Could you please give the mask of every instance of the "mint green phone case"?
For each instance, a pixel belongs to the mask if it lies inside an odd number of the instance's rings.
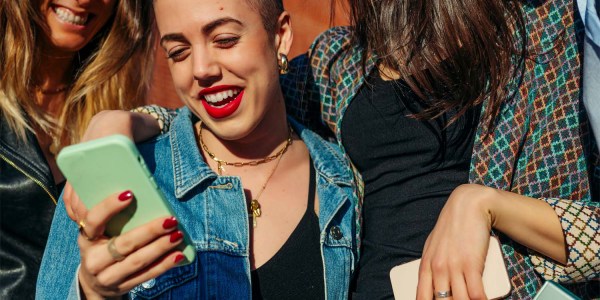
[[[149,172],[143,160],[132,141],[121,135],[114,135],[66,147],[60,152],[57,158],[57,164],[84,204],[89,210],[112,194],[128,190],[132,191],[135,201],[127,208],[109,221],[105,232],[106,236],[116,236],[161,217],[176,216]],[[180,223],[179,228],[184,234],[184,242],[177,247],[182,250],[186,258],[179,265],[191,263],[195,256],[195,250],[187,233]]]

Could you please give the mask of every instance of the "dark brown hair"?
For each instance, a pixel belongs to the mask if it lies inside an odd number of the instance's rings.
[[[488,125],[492,125],[503,101],[512,95],[507,87],[510,81],[524,65],[524,60],[527,54],[525,42],[519,42],[519,34],[523,36],[525,28],[521,7],[517,0],[349,0],[351,18],[351,22],[354,27],[354,40],[364,49],[365,53],[376,53],[380,65],[397,73],[419,97],[423,108],[415,117],[425,119],[435,119],[452,110],[456,112],[446,125],[453,122],[471,108],[482,103],[487,97],[489,100],[485,114],[481,118]]]

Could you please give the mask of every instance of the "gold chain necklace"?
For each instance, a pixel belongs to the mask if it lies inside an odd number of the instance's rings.
[[[229,166],[239,167],[248,166],[256,166],[260,164],[266,163],[276,159],[282,155],[292,143],[292,128],[288,125],[289,132],[288,137],[286,143],[283,148],[274,155],[263,158],[263,159],[245,162],[228,162],[218,158],[210,151],[204,143],[202,137],[202,131],[203,127],[201,122],[200,127],[198,133],[198,137],[200,144],[202,148],[209,156],[213,160],[217,162],[217,168],[220,176],[224,170],[225,172],[224,165]]]
[[[275,165],[255,198],[251,200],[249,214],[252,215],[253,223],[253,227],[257,227],[257,222],[256,218],[261,216],[261,209],[258,200],[262,194],[271,178],[274,174],[284,154],[292,143],[292,137],[293,129],[288,125],[289,132],[286,143],[282,149],[275,154],[262,159],[248,162],[228,162],[217,158],[213,153],[209,151],[202,138],[202,123],[200,123],[200,127],[198,133],[198,138],[202,148],[209,156],[213,160],[217,162],[217,167],[219,175],[222,175],[222,172],[225,171],[223,165],[238,167],[247,166],[255,166],[278,159]]]

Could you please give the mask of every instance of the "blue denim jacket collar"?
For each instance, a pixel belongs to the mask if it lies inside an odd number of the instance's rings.
[[[194,127],[189,125],[190,119],[193,116],[191,112],[186,106],[180,110],[178,115],[173,122],[170,133],[169,131],[172,153],[174,181],[173,179],[175,195],[180,200],[188,192],[206,180],[217,178],[217,174],[213,172],[205,162],[198,148],[199,147],[189,147],[196,144],[196,136],[194,131]]]
[[[198,148],[188,146],[195,143],[196,137],[193,126],[189,126],[190,118],[192,118],[192,113],[187,107],[183,107],[180,111],[175,119],[169,132],[172,149],[173,170],[174,178],[173,184],[176,197],[180,200],[188,192],[206,180],[217,178],[217,175],[205,162]],[[302,139],[310,151],[317,172],[328,181],[334,184],[342,186],[351,186],[353,180],[351,174],[350,169],[343,157],[341,156],[332,149],[330,144],[322,143],[316,134],[307,130],[294,120],[289,119],[291,126]],[[337,208],[328,205],[331,209]],[[190,144],[190,140],[195,141]]]

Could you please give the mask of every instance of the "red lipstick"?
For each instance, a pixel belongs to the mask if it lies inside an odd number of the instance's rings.
[[[218,119],[227,117],[233,114],[237,109],[241,103],[243,97],[244,91],[243,89],[231,100],[224,105],[217,107],[212,105],[206,100],[205,95],[217,93],[221,91],[229,90],[234,89],[240,89],[239,87],[231,86],[216,86],[201,90],[199,93],[199,97],[201,100],[201,102],[208,114],[213,118]]]

